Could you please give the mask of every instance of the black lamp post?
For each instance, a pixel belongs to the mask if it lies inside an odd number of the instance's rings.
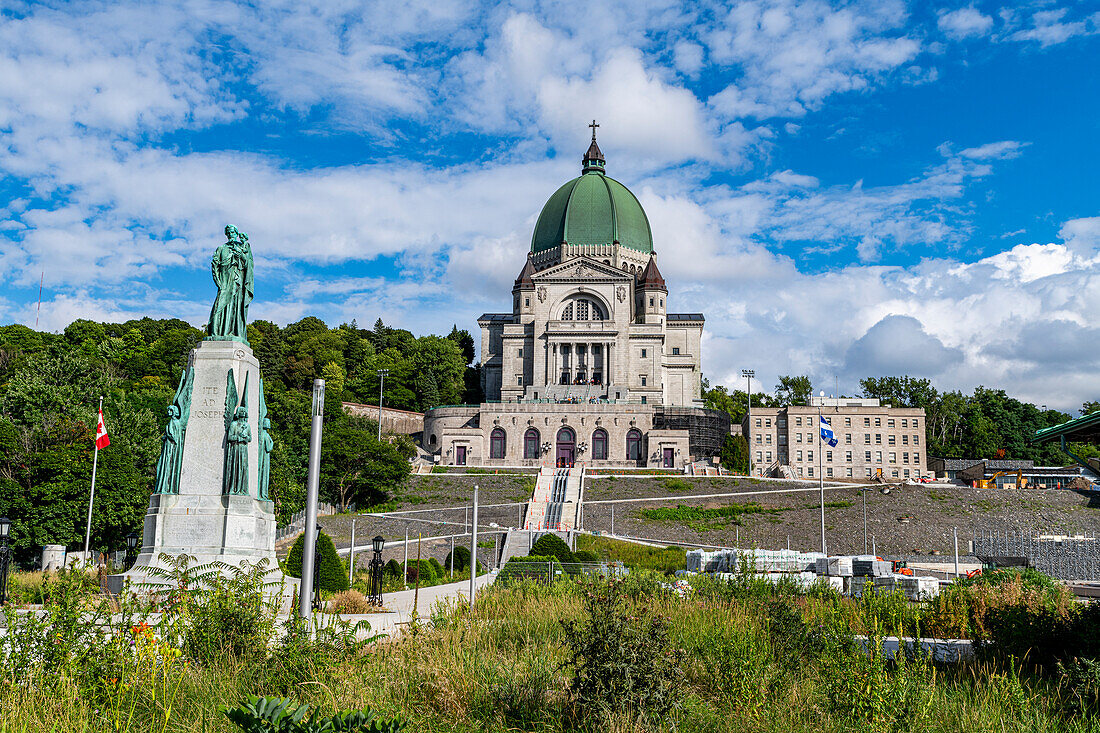
[[[131,564],[136,558],[137,551],[140,538],[137,532],[135,531],[129,534],[126,538],[127,548],[127,565]]]
[[[0,607],[7,602],[7,586],[11,555],[11,549],[9,545],[9,538],[11,526],[11,521],[6,517],[0,517]]]
[[[369,602],[373,605],[378,606],[382,605],[381,591],[382,581],[382,571],[383,567],[382,558],[382,552],[384,548],[384,538],[380,535],[373,538],[372,543],[374,554],[370,564],[371,578],[371,582]]]

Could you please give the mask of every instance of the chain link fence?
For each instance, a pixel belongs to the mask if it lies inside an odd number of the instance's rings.
[[[973,553],[985,562],[994,562],[999,565],[1024,564],[1048,575],[1062,580],[1081,581],[1100,580],[1100,542],[1097,538],[1080,535],[1061,535],[1012,530],[987,530],[976,531],[973,542]]]

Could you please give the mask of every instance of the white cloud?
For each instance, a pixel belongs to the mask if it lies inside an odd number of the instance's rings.
[[[1020,41],[1034,41],[1045,47],[1062,43],[1074,37],[1100,33],[1100,12],[1075,20],[1067,20],[1068,8],[1056,8],[1058,9],[1037,11],[1032,14],[1030,27],[1022,28],[1011,34],[1010,39]]]
[[[941,12],[937,20],[938,28],[951,38],[958,40],[971,37],[979,37],[988,34],[993,25],[993,19],[972,6],[968,6],[947,12]]]

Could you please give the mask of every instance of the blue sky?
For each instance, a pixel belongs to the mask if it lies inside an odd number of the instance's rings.
[[[184,2],[3,3],[0,20],[0,322],[35,323],[39,278],[45,276],[40,328],[59,330],[76,317],[117,320],[145,314],[204,322],[213,293],[207,263],[227,221],[249,233],[257,259],[257,294],[251,315],[286,323],[307,315],[371,325],[376,318],[423,333],[475,327],[479,312],[505,309],[544,200],[578,169],[594,117],[611,174],[633,190],[648,211],[672,309],[706,312],[703,369],[712,382],[732,383],[742,368],[754,368],[768,387],[780,373],[809,373],[821,388],[852,393],[860,376],[904,373],[930,377],[942,388],[1000,387],[1037,403],[1071,409],[1100,392],[1100,275],[1100,74],[1100,6],[1093,2],[942,3],[868,2],[621,3],[305,2],[237,4]]]

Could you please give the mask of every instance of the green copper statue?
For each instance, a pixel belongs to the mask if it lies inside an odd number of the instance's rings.
[[[211,266],[212,277],[218,289],[207,327],[207,338],[213,340],[232,340],[247,343],[247,312],[254,295],[253,258],[247,235],[238,231],[233,225],[226,225],[225,230],[227,242],[218,247],[213,256]]]
[[[168,407],[169,421],[165,428],[161,453],[157,465],[154,492],[160,494],[178,494],[184,439],[189,415],[194,376],[194,368],[189,368],[183,372],[172,406]]]
[[[270,433],[271,423],[267,415],[267,408],[264,393],[264,383],[261,377],[259,388],[258,410],[259,408],[257,437],[258,443],[257,498],[261,500],[270,500],[269,493],[270,471],[270,455],[273,448],[273,439]]]
[[[248,380],[247,372],[239,401],[235,384],[234,371],[228,369],[225,408],[225,420],[226,442],[223,475],[223,495],[248,495],[248,445],[252,439],[252,432],[248,422],[247,400]]]

